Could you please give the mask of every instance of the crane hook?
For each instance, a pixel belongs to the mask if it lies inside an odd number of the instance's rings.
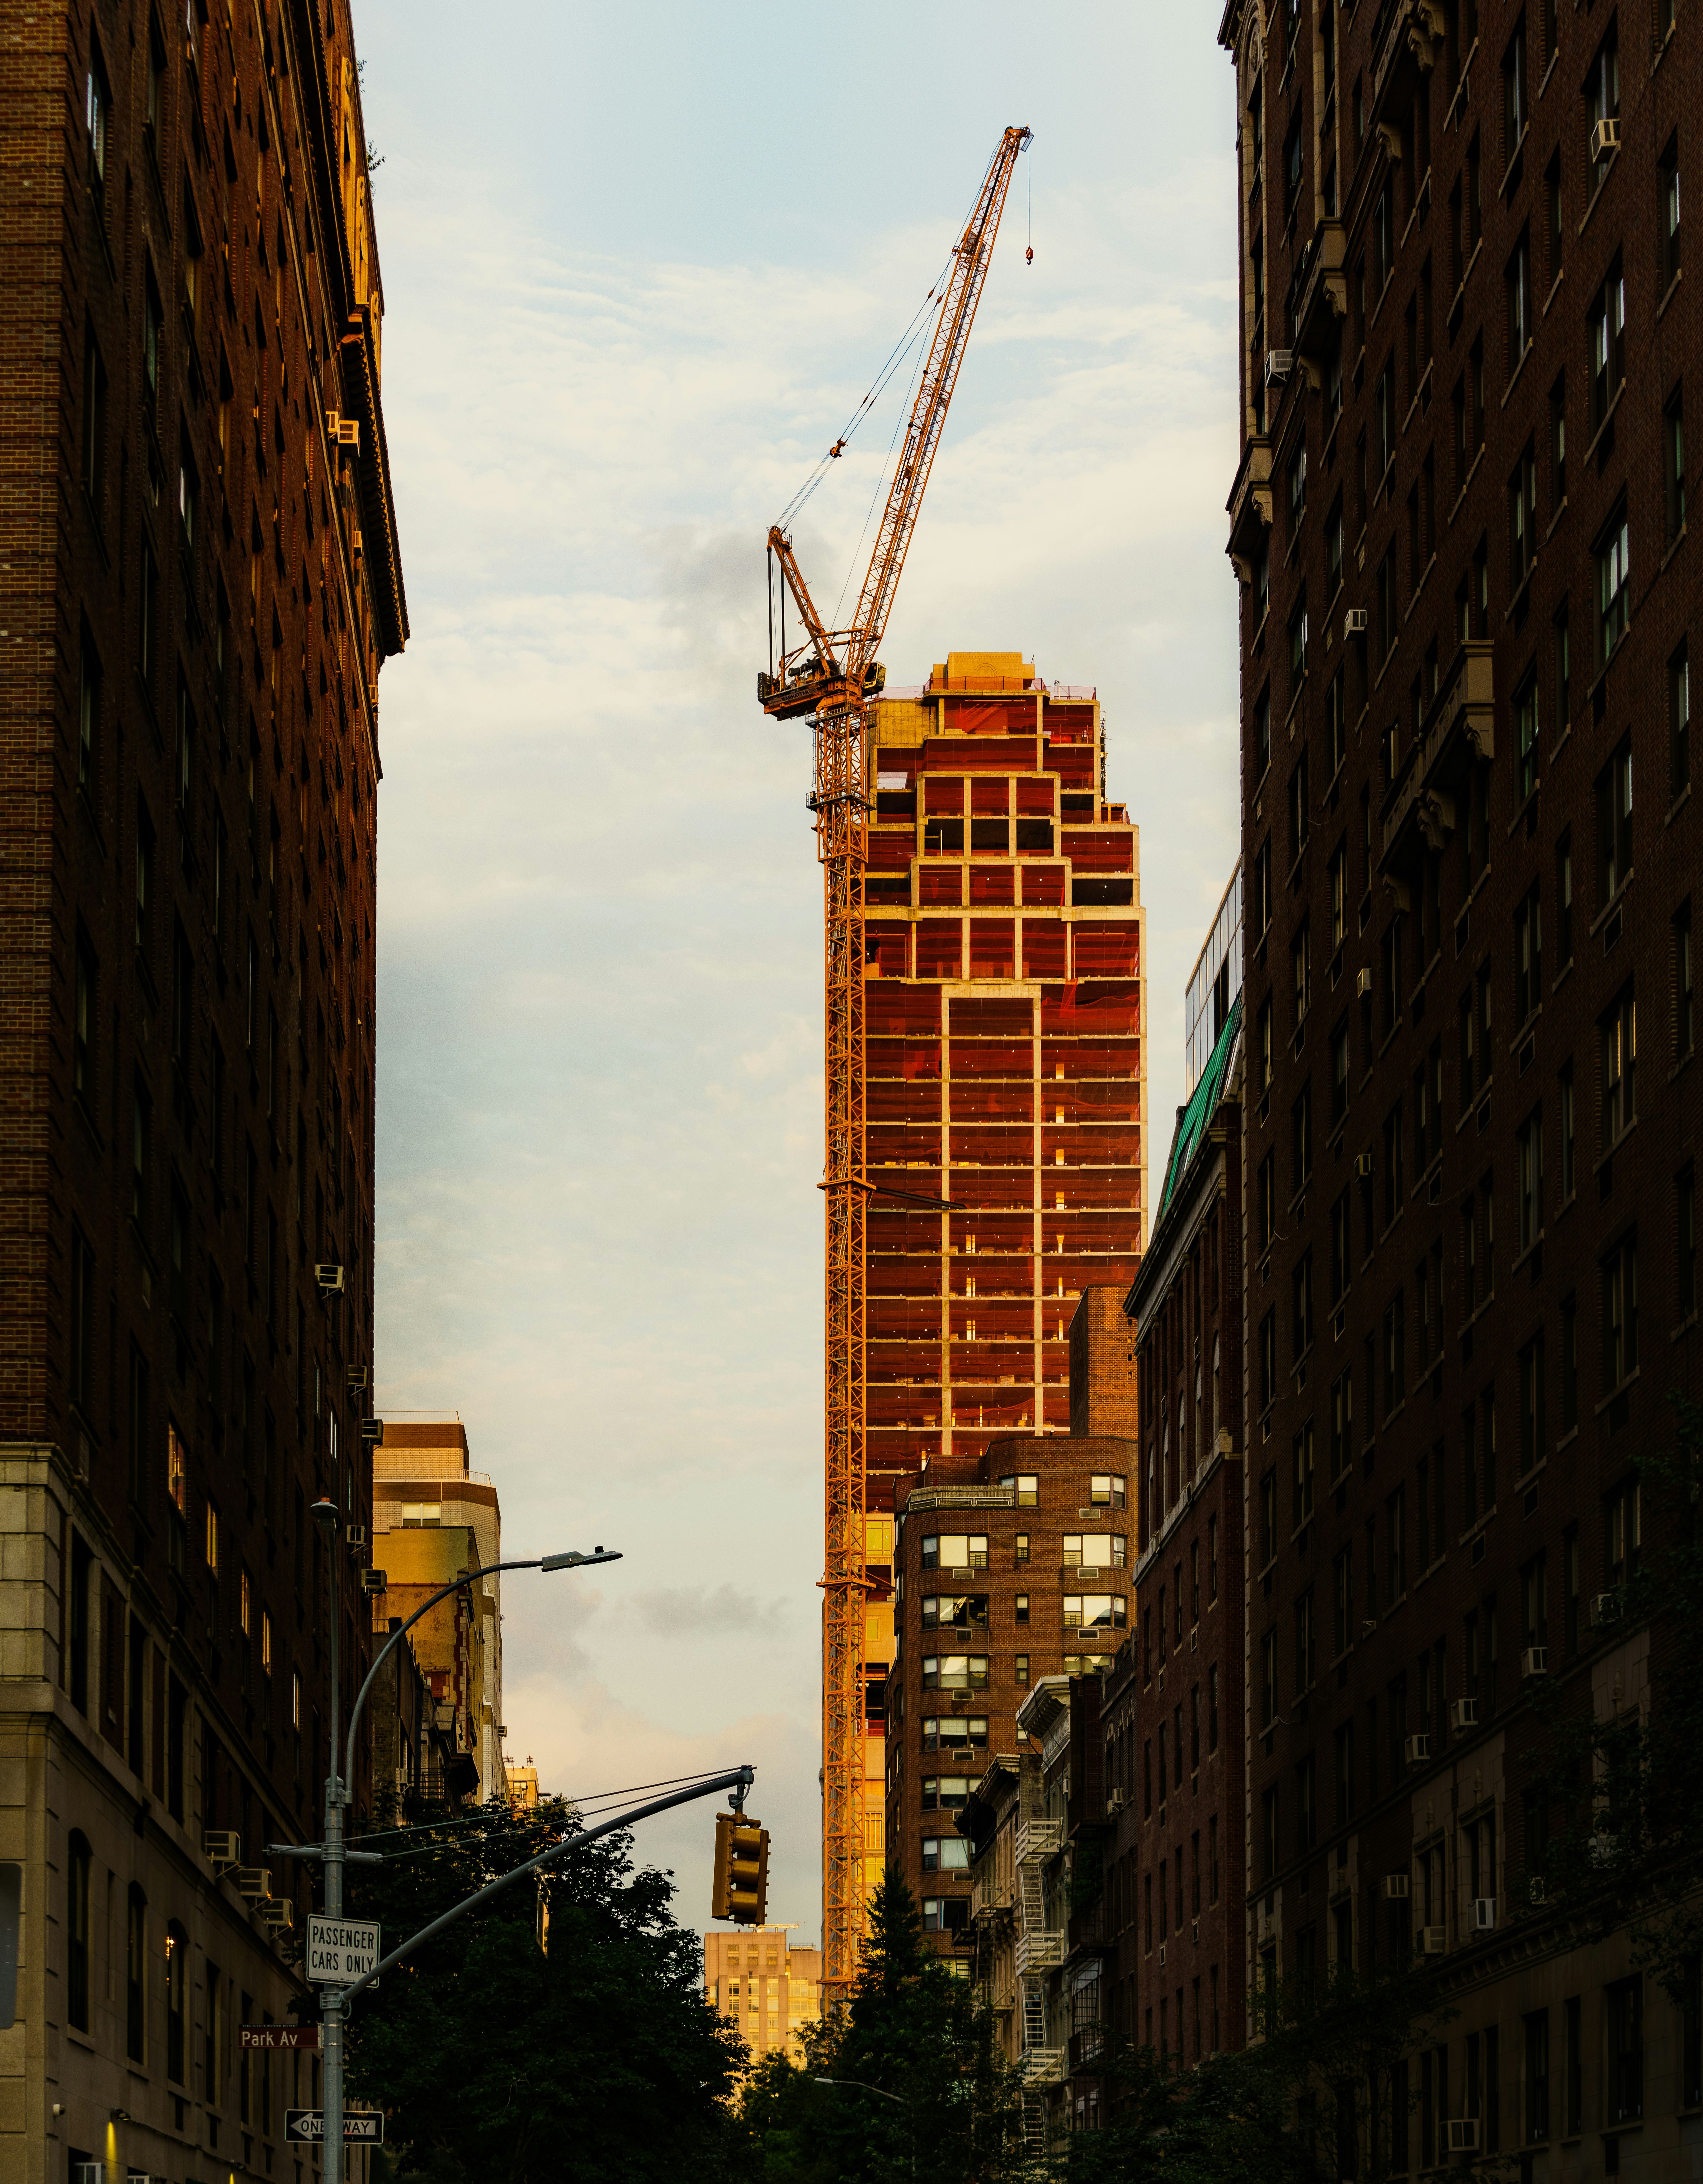
[[[1026,248],[1026,264],[1032,265],[1034,254],[1032,246]]]
[[[830,459],[837,459],[842,456],[845,443],[843,437],[835,442],[827,452]]]

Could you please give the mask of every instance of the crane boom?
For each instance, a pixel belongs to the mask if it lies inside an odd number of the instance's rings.
[[[804,638],[759,677],[759,701],[773,718],[814,716],[814,813],[825,889],[826,1204],[825,1562],[823,1579],[823,2003],[845,2000],[855,1979],[865,1912],[864,1861],[872,1852],[865,1822],[865,1229],[871,1187],[865,1177],[865,866],[867,843],[870,707],[885,680],[877,659],[983,287],[1016,157],[1031,139],[1027,128],[1006,128],[983,181],[970,220],[954,248],[936,325],[852,625],[832,631],[821,621],[785,532],[771,526],[767,541],[804,626]]]

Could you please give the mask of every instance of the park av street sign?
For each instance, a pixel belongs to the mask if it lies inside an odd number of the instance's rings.
[[[351,1920],[320,1914],[310,1914],[308,1923],[307,1977],[312,1982],[344,1987],[370,1972],[379,1961],[381,1927],[377,1921]]]
[[[326,2117],[323,2109],[286,2109],[286,2138],[289,2142],[323,2143]],[[346,2113],[343,2119],[343,2143],[383,2144],[383,2113],[376,2111]]]
[[[244,2025],[239,2027],[239,2047],[242,2051],[319,2050],[321,2046],[321,2028],[319,2025]]]

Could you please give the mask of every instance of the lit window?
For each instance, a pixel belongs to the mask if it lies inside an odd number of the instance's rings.
[[[168,1426],[168,1490],[172,1504],[181,1516],[186,1511],[186,1471],[184,1446],[175,1428]]]
[[[1126,1506],[1126,1478],[1121,1474],[1095,1474],[1091,1476],[1089,1500],[1092,1504],[1121,1509]]]

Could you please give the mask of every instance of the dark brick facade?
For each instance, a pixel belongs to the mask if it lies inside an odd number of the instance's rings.
[[[1527,1855],[1522,1802],[1537,1732],[1522,1670],[1637,1704],[1645,1641],[1588,1612],[1624,1577],[1639,1456],[1668,1431],[1667,1391],[1698,1388],[1694,1178],[1699,1098],[1689,933],[1701,838],[1685,713],[1700,592],[1684,519],[1680,400],[1700,360],[1696,298],[1679,270],[1676,169],[1695,159],[1703,47],[1694,10],[1455,1],[1231,3],[1220,35],[1236,58],[1241,214],[1243,459],[1231,497],[1232,548],[1242,580],[1243,851],[1246,867],[1250,1947],[1275,1971],[1375,1962],[1423,1928],[1450,1957],[1461,2014],[1426,2057],[1414,2151],[1427,2162],[1444,2120],[1471,2115],[1488,2151],[1519,2145],[1522,2019],[1583,2043],[1585,2138],[1612,2130],[1601,2070],[1606,1983],[1629,1975],[1625,1936],[1575,1951],[1554,1930],[1507,1935]],[[1650,2127],[1626,2144],[1627,2173],[1674,2174],[1678,2014],[1652,1986],[1645,1998]]]
[[[237,1830],[250,1860],[270,1834],[311,1832],[324,1769],[330,1603],[340,1597],[346,1674],[366,1643],[352,1552],[326,1546],[305,1513],[316,1495],[336,1495],[349,1524],[370,1524],[370,1482],[358,1429],[371,1358],[377,677],[407,631],[379,393],[381,305],[348,6],[152,9],[137,0],[49,4],[8,15],[0,63],[0,1447],[33,1539],[4,1739],[47,1758],[30,1777],[51,1814],[30,1836],[47,1863],[32,1919],[57,1901],[72,1828],[100,1870],[147,1895],[146,1953],[175,1917],[192,1953],[194,2014],[214,2014],[218,1979],[276,2010],[288,1986],[252,1914],[201,1860],[203,1830]],[[190,2094],[236,2138],[237,2081],[166,2086],[153,2017],[164,1991],[145,1982],[142,2065],[97,2026],[88,2052],[58,2046],[58,2001],[47,2001],[48,2067],[68,2114],[50,2126],[35,2081],[23,2107],[37,2172],[42,2131],[100,2149],[111,2103],[135,2117],[118,2159],[160,2170]],[[62,1998],[58,1923],[25,1933],[30,1975]],[[315,1280],[319,1262],[343,1268],[340,1296]],[[307,1901],[293,1874],[275,1870],[275,1892]]]

